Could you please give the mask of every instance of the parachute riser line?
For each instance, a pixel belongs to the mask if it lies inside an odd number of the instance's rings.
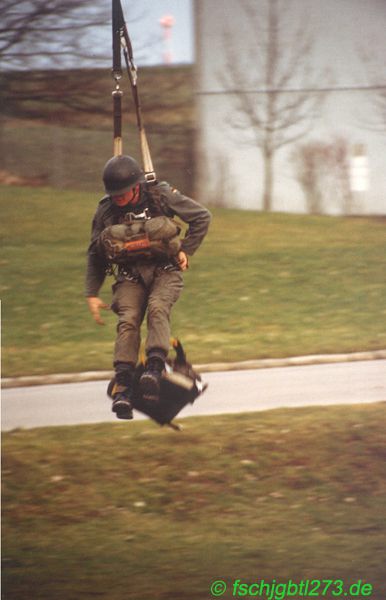
[[[120,88],[120,81],[122,77],[122,66],[121,55],[123,52],[127,72],[130,83],[136,114],[137,125],[141,150],[143,168],[146,180],[150,183],[156,182],[156,178],[150,152],[145,129],[143,125],[141,106],[138,90],[137,82],[138,78],[137,72],[137,68],[134,62],[132,46],[127,29],[120,0],[112,0],[112,18],[113,40],[113,64],[112,73],[115,83],[115,88],[112,93],[113,101],[114,151],[114,156],[122,155],[123,150],[122,137],[122,99],[123,93]]]

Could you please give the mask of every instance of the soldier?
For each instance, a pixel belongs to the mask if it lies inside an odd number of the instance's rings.
[[[114,353],[115,384],[112,409],[119,418],[129,419],[133,418],[131,398],[134,372],[137,363],[140,344],[140,327],[147,312],[146,367],[140,381],[141,393],[146,400],[156,402],[159,396],[160,382],[169,348],[170,334],[170,313],[183,288],[182,272],[188,268],[188,259],[197,249],[207,233],[211,217],[209,211],[197,202],[185,196],[165,182],[148,184],[139,165],[132,157],[123,155],[111,158],[104,167],[103,178],[106,194],[99,204],[93,220],[86,275],[86,294],[89,308],[96,322],[103,325],[100,310],[110,308],[97,296],[107,274],[113,272],[115,279],[111,308],[118,316],[117,332]],[[185,237],[180,241],[178,227],[172,219],[175,215],[188,225]]]

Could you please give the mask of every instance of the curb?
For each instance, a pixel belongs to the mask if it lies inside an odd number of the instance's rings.
[[[340,354],[312,355],[284,358],[259,359],[229,363],[222,362],[218,363],[198,364],[193,367],[200,373],[210,372],[240,370],[262,369],[271,368],[325,364],[386,359],[386,350],[377,350],[375,351]],[[42,375],[7,378],[2,379],[1,386],[4,389],[20,387],[69,383],[78,383],[111,379],[113,375],[113,371],[87,371],[89,372]]]

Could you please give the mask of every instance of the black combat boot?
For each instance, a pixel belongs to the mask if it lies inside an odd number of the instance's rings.
[[[115,378],[115,384],[112,393],[113,402],[112,407],[112,411],[116,413],[117,418],[130,420],[133,419],[132,400],[131,402],[133,384],[134,368],[130,363],[117,363],[115,366],[116,373]]]
[[[149,356],[146,364],[146,368],[140,379],[140,388],[143,399],[152,402],[156,402],[159,400],[160,388],[162,373],[165,367],[165,360],[158,356]]]

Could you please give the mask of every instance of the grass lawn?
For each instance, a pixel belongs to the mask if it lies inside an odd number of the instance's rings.
[[[185,290],[173,313],[172,328],[174,336],[180,337],[194,362],[228,361],[316,353],[345,352],[386,348],[386,287],[385,268],[386,236],[385,219],[318,217],[214,209],[210,233],[185,276]],[[106,314],[106,327],[97,327],[88,313],[83,294],[85,254],[97,199],[94,194],[39,188],[4,187],[0,187],[2,222],[1,290],[3,325],[3,376],[110,369],[115,330],[115,315]],[[101,296],[109,302],[111,280],[107,280]]]
[[[183,433],[159,428],[149,421],[15,431],[3,434],[3,587],[6,600],[72,600],[98,598],[109,600],[203,600],[211,597],[210,584],[220,578],[230,587],[235,578],[245,582],[320,579],[343,580],[345,587],[359,580],[373,585],[373,600],[386,598],[386,586],[384,574],[386,465],[385,426],[385,404],[321,408],[283,409],[261,413],[186,419]],[[223,597],[232,598],[230,590]]]

